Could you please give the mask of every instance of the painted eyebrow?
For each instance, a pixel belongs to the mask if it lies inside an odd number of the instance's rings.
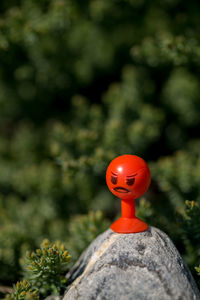
[[[111,171],[111,173],[115,176],[119,176],[117,174]]]
[[[128,175],[125,177],[131,178],[136,176],[137,174],[138,173],[134,173],[136,174]]]

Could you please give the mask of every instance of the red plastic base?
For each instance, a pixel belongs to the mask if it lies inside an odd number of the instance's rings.
[[[136,233],[145,231],[148,229],[148,225],[144,222],[136,217],[134,218],[127,218],[121,217],[110,226],[110,227],[114,232],[121,233]]]

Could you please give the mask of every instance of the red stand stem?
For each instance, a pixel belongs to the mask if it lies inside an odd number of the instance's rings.
[[[135,218],[135,199],[131,199],[125,200],[121,199],[121,204],[122,218]]]
[[[148,225],[144,222],[135,216],[135,199],[131,198],[133,199],[125,199],[127,200],[121,199],[121,204],[122,216],[116,221],[111,225],[111,229],[116,232],[119,233],[136,233],[144,231],[148,229]]]

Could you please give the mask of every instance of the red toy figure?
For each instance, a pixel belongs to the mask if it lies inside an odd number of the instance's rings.
[[[135,215],[135,198],[137,198],[144,194],[147,190],[150,184],[151,178],[150,171],[145,161],[141,158],[135,155],[122,155],[112,160],[107,169],[106,175],[106,179],[108,187],[112,193],[116,196],[121,199],[121,204],[122,216],[117,221],[112,224],[110,228],[114,231],[118,233],[134,233],[141,232],[147,230],[148,225],[139,219]]]

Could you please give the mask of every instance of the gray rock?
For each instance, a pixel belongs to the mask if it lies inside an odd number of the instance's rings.
[[[172,242],[166,234],[155,228],[151,227],[145,232],[134,234],[119,234],[115,233],[109,229],[97,238],[82,255],[68,276],[70,285],[64,296],[64,300],[119,300],[166,300],[170,299],[183,300],[200,299],[199,292],[189,270]]]

